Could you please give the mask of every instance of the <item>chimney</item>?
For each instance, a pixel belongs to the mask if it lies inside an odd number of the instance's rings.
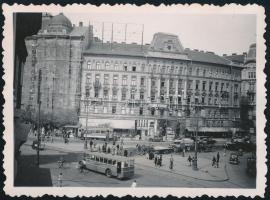
[[[79,22],[79,27],[83,27],[83,22]]]
[[[236,53],[232,53],[233,56],[238,55]]]
[[[223,57],[226,57],[227,55],[228,54],[223,54]]]

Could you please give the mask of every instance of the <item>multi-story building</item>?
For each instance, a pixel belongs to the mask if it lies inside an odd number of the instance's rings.
[[[83,54],[84,60],[82,78],[82,99],[80,117],[80,123],[86,126],[86,120],[89,126],[95,126],[101,123],[108,123],[116,129],[124,129],[125,131],[137,129],[137,131],[143,138],[160,134],[160,125],[162,120],[166,121],[167,126],[171,126],[176,123],[181,126],[182,131],[191,132],[195,131],[196,124],[192,123],[194,119],[192,108],[197,107],[204,111],[204,116],[199,118],[198,127],[199,133],[220,135],[230,133],[238,126],[239,119],[240,115],[239,110],[239,104],[241,81],[241,67],[211,52],[206,52],[195,50],[184,49],[176,35],[161,33],[156,33],[151,44],[142,46],[137,44],[113,43],[93,43]]]
[[[27,38],[26,43],[28,54],[24,72],[23,95],[23,106],[37,109],[37,95],[38,71],[42,68],[41,95],[41,110],[47,113],[53,113],[59,110],[74,110],[78,115],[79,123],[83,128],[104,125],[109,126],[119,133],[132,133],[139,134],[143,138],[152,137],[158,135],[166,135],[166,127],[170,127],[175,131],[181,134],[192,134],[196,131],[201,134],[220,136],[237,132],[239,125],[240,111],[239,107],[241,80],[241,66],[212,52],[207,52],[196,50],[184,49],[177,35],[156,32],[151,43],[145,45],[108,42],[104,42],[93,35],[92,26],[85,27],[80,23],[79,27],[73,25],[62,13],[56,16],[44,15],[42,27],[38,34]]]
[[[45,13],[42,17],[42,26],[38,34],[26,38],[25,40],[28,56],[26,60],[23,79],[22,106],[26,109],[37,111],[38,105],[37,105],[39,70],[41,70],[41,83],[40,87],[41,99],[41,109],[42,113],[54,115],[63,114],[63,112],[68,110],[77,115],[79,109],[80,97],[81,91],[80,93],[81,72],[83,60],[82,59],[82,51],[89,46],[92,31],[91,27],[83,27],[82,23],[77,26],[71,24],[70,20],[61,13],[61,14],[55,16]]]
[[[245,128],[249,129],[249,133],[254,134],[256,131],[256,44],[251,44],[244,64],[244,68],[242,71],[242,79],[241,94],[244,99],[243,100],[243,104],[244,108],[246,105],[248,115],[248,119],[251,122],[248,127]]]
[[[242,68],[241,77],[241,90],[240,113],[241,121],[240,126],[245,136],[247,133],[254,134],[255,134],[256,130],[256,44],[251,44],[247,53],[244,53],[240,55],[234,54],[225,57],[229,59],[235,63],[237,63],[241,65],[243,69]]]

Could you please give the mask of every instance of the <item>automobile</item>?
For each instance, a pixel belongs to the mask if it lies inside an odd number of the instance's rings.
[[[45,148],[45,144],[40,142],[39,140],[39,145],[38,144],[38,140],[34,140],[32,144],[32,149],[37,150],[38,150],[38,145],[39,147],[39,150],[44,150]]]
[[[234,164],[238,165],[239,163],[239,158],[237,153],[234,152],[230,154],[229,162],[230,164]]]

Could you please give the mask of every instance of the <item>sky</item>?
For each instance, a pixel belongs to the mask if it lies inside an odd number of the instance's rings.
[[[70,20],[74,24],[77,26],[81,20],[86,27],[90,22],[94,27],[94,34],[102,38],[102,22],[104,22],[104,29],[103,36],[104,40],[111,40],[112,21],[114,24],[114,40],[120,40],[124,41],[125,23],[128,23],[127,28],[127,43],[134,42],[141,43],[142,31],[143,29],[143,43],[151,43],[154,33],[161,32],[171,33],[177,35],[184,48],[196,49],[214,52],[219,55],[236,53],[241,54],[248,51],[250,44],[255,43],[256,39],[256,15],[248,14],[222,14],[217,13],[213,14],[197,13],[191,14],[187,12],[160,12],[156,12],[151,10],[142,12],[131,12],[123,10],[119,12],[104,10],[95,9],[85,13],[63,12]],[[58,13],[51,13],[54,15]]]

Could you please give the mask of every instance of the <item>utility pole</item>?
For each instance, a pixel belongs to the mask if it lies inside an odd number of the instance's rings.
[[[38,95],[37,99],[38,107],[38,133],[37,138],[38,136],[37,141],[38,141],[37,148],[37,166],[39,166],[39,158],[40,142],[40,130],[41,132],[40,127],[40,115],[41,99],[41,94],[40,90],[42,77],[42,73],[41,69],[39,69],[38,84]]]
[[[196,124],[195,139],[195,152],[193,164],[193,170],[198,170],[197,163],[197,155],[198,147],[197,149],[198,145],[198,136],[199,120],[199,116],[197,114],[198,108],[197,110],[197,106],[195,103],[195,110]]]

